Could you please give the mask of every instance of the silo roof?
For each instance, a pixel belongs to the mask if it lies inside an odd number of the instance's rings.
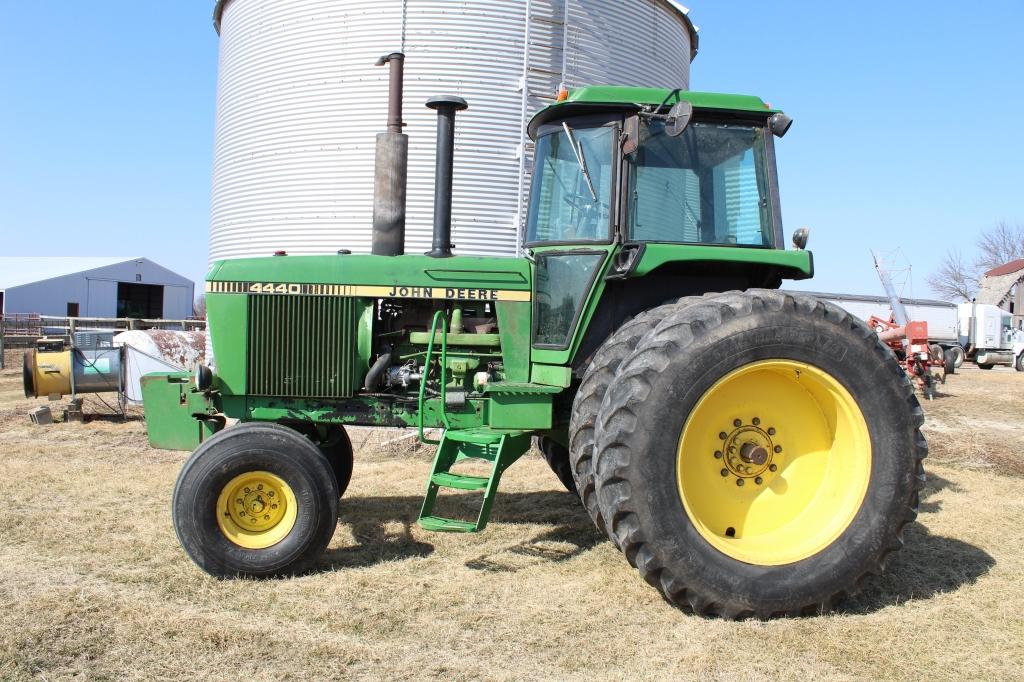
[[[697,55],[699,39],[698,34],[699,29],[692,21],[689,17],[690,10],[676,0],[656,0],[671,8],[678,14],[685,24],[690,35],[691,43],[691,60]],[[216,0],[213,15],[213,24],[217,33],[220,34],[221,22],[224,9],[230,0]],[[564,0],[568,2],[571,0]]]

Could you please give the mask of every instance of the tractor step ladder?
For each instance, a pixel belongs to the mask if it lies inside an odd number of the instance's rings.
[[[418,521],[420,526],[429,531],[454,532],[474,532],[483,530],[488,521],[501,477],[505,470],[529,449],[531,441],[530,434],[524,431],[498,430],[484,427],[465,429],[450,429],[445,431],[438,446],[428,482],[426,493]],[[481,489],[484,494],[476,521],[466,521],[434,516],[432,512],[441,488],[476,491]],[[491,462],[490,472],[488,476],[460,474],[450,471],[457,463],[473,459]]]

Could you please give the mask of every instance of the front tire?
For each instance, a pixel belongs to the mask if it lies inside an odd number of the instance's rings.
[[[888,554],[901,546],[902,528],[915,517],[927,446],[919,429],[924,418],[911,386],[891,353],[868,327],[839,308],[806,296],[772,290],[713,295],[680,309],[644,338],[621,367],[601,406],[596,449],[596,476],[600,511],[630,563],[671,602],[700,614],[733,618],[804,614],[825,611],[842,595],[855,592],[866,574],[881,572]]]
[[[225,429],[203,443],[189,458],[179,475],[173,493],[172,520],[181,545],[193,561],[206,572],[217,577],[270,577],[303,573],[309,569],[326,548],[337,526],[339,495],[335,476],[327,459],[313,443],[293,430],[277,424],[245,423]]]

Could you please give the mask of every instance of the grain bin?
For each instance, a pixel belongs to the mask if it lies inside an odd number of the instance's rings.
[[[374,138],[387,116],[387,70],[374,66],[378,57],[393,51],[405,52],[405,118],[410,136],[406,252],[425,252],[431,245],[435,113],[422,106],[431,95],[452,94],[468,99],[471,108],[461,115],[456,142],[453,230],[457,254],[515,255],[530,167],[531,146],[525,134],[525,119],[554,98],[559,85],[616,84],[687,88],[698,39],[684,8],[669,0],[292,0],[286,3],[257,0],[219,0],[213,18],[221,39],[214,160],[210,248],[210,260],[269,255],[280,249],[292,254],[332,253],[341,248],[363,253],[370,250],[373,194]]]

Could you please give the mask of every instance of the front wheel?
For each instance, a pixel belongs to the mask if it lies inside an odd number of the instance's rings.
[[[866,574],[880,572],[889,553],[900,546],[903,527],[916,516],[917,495],[923,484],[924,439],[919,430],[924,418],[911,385],[890,352],[865,325],[838,308],[807,296],[770,291],[720,294],[678,310],[644,338],[622,365],[601,406],[596,453],[596,478],[601,512],[630,562],[671,601],[701,614],[733,618],[817,612],[828,608],[841,595],[855,591]]]
[[[1015,369],[1020,372],[1024,372],[1024,352],[1017,356],[1015,364]]]
[[[302,573],[309,569],[329,543],[337,524],[339,492],[330,463],[318,447],[292,429],[274,424],[247,423],[227,428],[203,443],[189,458],[178,477],[173,494],[172,519],[179,541],[192,560],[207,573],[219,577],[269,577]]]

